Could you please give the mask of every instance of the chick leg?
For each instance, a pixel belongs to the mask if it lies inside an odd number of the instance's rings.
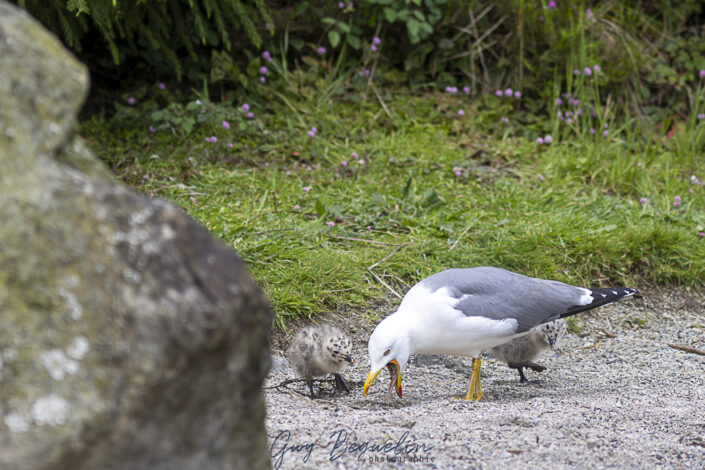
[[[311,399],[315,399],[316,397],[313,390],[313,379],[311,378],[306,378],[305,381],[310,390],[311,398]]]
[[[335,373],[333,374],[334,376],[336,385],[336,389],[339,391],[344,391],[348,393],[350,393],[352,389],[348,382],[339,374]]]
[[[478,358],[473,358],[472,365],[472,375],[470,380],[469,387],[467,393],[465,397],[459,397],[457,398],[473,401],[478,401],[482,399],[484,395],[481,390],[480,378],[481,362],[481,357],[476,357]]]
[[[542,365],[534,363],[534,362],[529,361],[524,364],[525,367],[530,367],[533,371],[538,372],[542,372],[546,370],[546,367]]]
[[[520,376],[520,383],[530,383],[528,382],[537,383],[542,383],[539,381],[530,381],[525,377],[524,370],[525,367],[529,368],[537,372],[541,372],[547,369],[546,367],[532,362],[530,361],[520,363],[508,363],[509,368],[517,369]]]

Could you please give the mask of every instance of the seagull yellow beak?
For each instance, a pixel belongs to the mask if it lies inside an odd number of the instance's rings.
[[[392,360],[387,364],[395,364],[396,377],[392,377],[392,383],[390,383],[390,390],[394,383],[397,393],[401,398],[402,394],[402,389],[401,384],[402,378],[401,369],[399,364],[396,360]],[[381,369],[376,372],[372,371],[369,372],[364,384],[363,391],[364,396],[367,396],[368,390],[371,385],[375,380],[381,371]],[[391,374],[391,368],[390,371]]]

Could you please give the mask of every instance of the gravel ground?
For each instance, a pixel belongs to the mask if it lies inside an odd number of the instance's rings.
[[[404,468],[482,469],[528,468],[664,468],[705,469],[705,356],[672,349],[667,343],[705,349],[705,296],[681,289],[675,292],[646,294],[643,299],[633,299],[580,315],[582,330],[563,338],[555,350],[544,353],[535,361],[549,368],[541,374],[527,370],[528,379],[541,378],[541,384],[519,385],[517,372],[492,359],[483,359],[482,372],[483,401],[475,403],[453,399],[466,393],[471,370],[469,358],[446,356],[412,356],[403,378],[403,399],[387,397],[388,373],[383,370],[365,399],[361,388],[368,371],[367,340],[376,322],[362,319],[365,315],[331,315],[327,320],[348,331],[354,343],[354,365],[341,371],[354,388],[350,395],[333,393],[333,379],[320,383],[321,398],[314,400],[302,395],[308,390],[301,381],[266,390],[267,428],[274,469],[384,468],[402,466],[401,457]],[[271,387],[295,376],[285,362],[278,360],[265,385]],[[283,355],[289,338],[276,334],[272,341],[275,354]],[[375,309],[382,317],[392,312],[393,304]]]

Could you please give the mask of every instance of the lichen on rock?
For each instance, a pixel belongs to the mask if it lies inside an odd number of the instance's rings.
[[[115,183],[108,170],[73,136],[77,113],[87,93],[87,70],[63,48],[58,40],[22,11],[0,0],[0,257],[0,469],[205,469],[270,468],[264,429],[264,406],[261,385],[269,365],[268,334],[272,319],[268,301],[250,277],[241,258],[177,208],[164,201],[146,198]]]

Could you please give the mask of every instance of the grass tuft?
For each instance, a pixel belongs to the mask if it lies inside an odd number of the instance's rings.
[[[368,305],[376,298],[401,295],[418,280],[444,268],[492,265],[524,273],[589,286],[625,286],[701,285],[705,279],[704,197],[697,170],[703,167],[703,124],[691,120],[672,138],[625,120],[621,126],[610,120],[608,137],[574,129],[555,132],[564,123],[530,112],[531,103],[520,103],[507,124],[498,119],[511,110],[493,95],[477,101],[467,96],[420,95],[398,90],[380,95],[386,106],[353,93],[326,101],[294,95],[264,103],[250,103],[256,119],[243,118],[238,106],[208,104],[208,114],[192,106],[158,114],[160,128],[150,133],[148,119],[111,120],[95,117],[83,123],[81,132],[94,149],[126,183],[140,191],[174,201],[242,256],[272,301],[280,326],[289,318],[311,317],[326,311]],[[536,145],[536,137],[554,132],[553,144]],[[313,138],[306,134],[313,126],[319,130]],[[232,124],[228,130],[220,125],[225,118]],[[204,140],[217,135],[216,144]],[[190,129],[178,127],[185,120]]]

